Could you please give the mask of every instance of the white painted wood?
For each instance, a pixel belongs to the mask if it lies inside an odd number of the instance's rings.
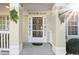
[[[9,40],[8,42],[9,39],[8,36],[8,32],[7,34],[5,33],[1,33],[1,48],[0,49],[4,48],[5,49],[6,49],[6,45],[8,49]],[[5,43],[7,40],[7,45]],[[4,46],[4,47],[3,48],[3,46]]]
[[[2,20],[3,21],[5,20],[5,24],[4,25],[3,22],[2,22],[2,26],[0,33],[1,35],[1,39],[0,37],[1,41],[0,44],[1,42],[1,46],[0,51],[3,50],[9,50],[8,45],[9,41],[7,40],[9,40],[8,35],[10,33],[9,30],[6,29],[9,29],[6,27],[9,27],[7,24],[8,19],[7,21],[7,15],[2,16],[4,15],[0,15],[2,18]],[[3,25],[5,26],[5,29],[3,29]],[[7,46],[6,44],[7,41]],[[6,31],[6,30],[7,30],[7,31]]]
[[[79,35],[79,14],[78,17],[78,21],[77,19],[78,23],[78,37]]]
[[[0,15],[2,23],[1,26],[2,24],[2,28],[0,30],[3,31],[8,30],[8,26],[7,21],[10,20],[6,18],[10,16],[6,15]],[[5,22],[5,23],[2,22],[6,21]],[[5,27],[6,28],[3,27],[4,25]]]
[[[74,16],[74,21],[77,20],[78,22],[77,22],[78,24],[77,25],[71,25],[71,26],[77,26],[78,28],[77,28],[78,32],[77,32],[78,34],[77,35],[68,35],[68,26],[69,24],[68,24],[69,19],[70,21],[73,21],[72,19],[70,19],[70,17],[69,17],[66,19],[67,21],[66,21],[67,22],[65,26],[66,26],[66,36],[67,36],[67,40],[71,39],[71,38],[79,38],[79,20],[78,19],[75,19],[75,16]],[[72,13],[70,14],[72,16]],[[76,15],[76,14],[75,14]],[[78,16],[79,16],[79,15]]]
[[[9,33],[9,31],[0,31],[1,34],[5,33]]]
[[[5,47],[5,34],[3,34],[3,38],[4,42],[3,40],[4,44],[4,49]]]
[[[1,30],[3,30],[3,15],[2,18],[2,26]]]
[[[11,50],[7,48],[3,49],[5,48],[0,48],[0,52],[2,50]]]
[[[5,22],[5,27],[7,31],[7,17],[6,15]]]
[[[8,37],[8,33],[7,36],[7,47],[8,49],[8,45],[9,41],[8,43],[9,38]]]
[[[3,34],[1,34],[1,48],[3,48]]]

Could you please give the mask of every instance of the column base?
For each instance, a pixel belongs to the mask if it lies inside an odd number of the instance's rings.
[[[13,55],[19,55],[20,51],[18,46],[11,46],[10,49],[10,53],[8,54]]]
[[[66,55],[66,48],[64,47],[56,47],[56,55]]]

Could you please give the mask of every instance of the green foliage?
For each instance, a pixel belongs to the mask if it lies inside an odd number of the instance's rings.
[[[13,8],[10,12],[10,16],[11,20],[15,22],[16,24],[18,19],[17,11],[14,9]]]
[[[60,19],[61,25],[64,21],[64,16],[61,16],[61,14],[57,15],[59,16],[59,21]]]
[[[67,53],[78,54],[79,54],[79,39],[73,38],[74,39],[70,39],[67,43],[66,41],[66,49]]]

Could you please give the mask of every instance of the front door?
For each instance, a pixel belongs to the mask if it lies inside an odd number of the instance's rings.
[[[47,21],[46,23],[47,19],[46,17],[29,17],[29,34],[28,41],[31,42],[47,42],[47,25],[46,27]]]

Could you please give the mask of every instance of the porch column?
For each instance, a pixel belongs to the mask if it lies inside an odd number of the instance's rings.
[[[58,17],[58,9],[57,8],[59,7],[56,7],[56,55],[65,55],[66,53],[66,45],[65,32],[65,23],[62,23],[61,25],[60,19]]]
[[[17,24],[14,22],[10,20],[10,45],[9,43],[10,47],[10,54],[13,55],[18,55],[19,53],[19,46],[20,48],[19,41],[19,20],[21,19],[18,19]],[[14,9],[15,8],[18,14],[19,17],[19,4],[17,3],[10,3],[10,10]]]

